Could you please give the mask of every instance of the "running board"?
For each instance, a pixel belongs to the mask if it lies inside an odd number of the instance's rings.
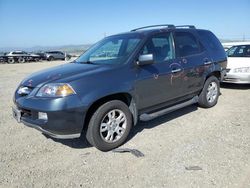
[[[143,113],[145,114],[140,115],[140,120],[143,121],[148,121],[158,117],[166,114],[179,109],[190,105],[198,102],[198,96],[193,97],[192,99],[182,103],[175,105],[159,111],[149,114]]]

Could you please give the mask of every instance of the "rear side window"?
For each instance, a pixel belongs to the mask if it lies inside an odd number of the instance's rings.
[[[201,52],[201,49],[199,44],[197,40],[194,36],[194,35],[188,32],[176,32],[175,35],[175,42],[176,56],[179,57],[183,57],[198,54]]]
[[[199,36],[200,36],[202,41],[207,44],[208,47],[213,51],[217,51],[223,49],[223,48],[219,40],[218,39],[212,32],[204,30],[199,30],[201,31],[198,31]]]

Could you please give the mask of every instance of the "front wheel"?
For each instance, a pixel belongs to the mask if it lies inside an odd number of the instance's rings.
[[[202,92],[200,93],[198,102],[201,107],[208,108],[215,106],[217,103],[220,92],[220,84],[218,78],[214,77],[216,76],[210,76],[206,81],[203,88]]]
[[[48,59],[48,61],[53,61],[54,59],[54,57],[50,56]]]
[[[7,62],[10,64],[14,64],[15,62],[14,58],[8,58]]]
[[[104,151],[108,151],[117,147],[124,143],[129,134],[130,130],[132,126],[132,116],[130,111],[127,105],[121,101],[117,100],[113,100],[106,103],[100,106],[92,116],[89,123],[86,135],[87,139],[90,144],[94,146],[98,149]]]

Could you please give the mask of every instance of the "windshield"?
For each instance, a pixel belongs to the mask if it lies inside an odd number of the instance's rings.
[[[135,49],[141,40],[139,36],[131,35],[117,35],[119,36],[114,36],[108,37],[102,40],[93,46],[83,54],[77,59],[74,61],[77,63],[83,63],[104,64],[123,64]]]
[[[227,52],[228,57],[250,57],[250,45],[241,45],[239,46],[234,46],[230,48]]]

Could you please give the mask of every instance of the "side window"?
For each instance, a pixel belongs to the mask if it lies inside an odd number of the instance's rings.
[[[153,54],[154,59],[156,63],[158,63],[163,62],[168,60],[173,59],[173,53],[172,42],[172,38],[170,34],[168,33],[169,34],[164,34],[156,35],[152,37],[147,41],[142,50],[142,54]]]
[[[220,42],[217,38],[212,32],[204,30],[199,30],[198,33],[201,38],[202,41],[207,44],[209,48],[213,51],[217,51],[224,50]]]
[[[201,50],[200,46],[198,42],[194,36],[194,35],[188,32],[176,32],[175,35],[175,42],[176,56],[179,57],[183,57],[198,54],[202,51]]]
[[[246,45],[246,51],[245,49],[244,57],[250,57],[250,45],[248,45],[247,47]]]
[[[250,57],[250,46],[246,45],[243,45],[239,46],[235,46],[230,48],[227,52],[228,57]]]

